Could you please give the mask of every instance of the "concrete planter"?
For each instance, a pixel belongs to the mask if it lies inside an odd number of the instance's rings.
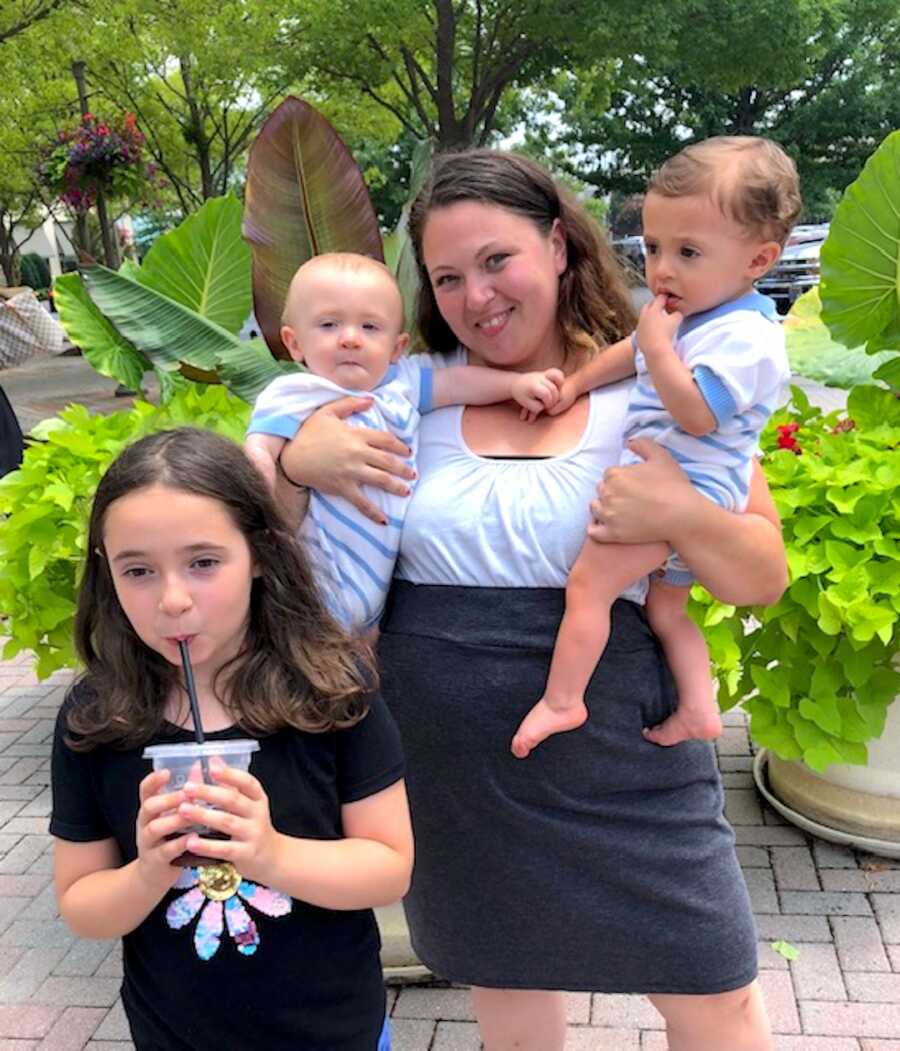
[[[756,782],[762,794],[790,821],[823,838],[868,850],[891,857],[900,857],[900,703],[896,702],[889,707],[884,732],[879,739],[869,744],[869,761],[867,767],[834,765],[821,774],[815,773],[801,762],[783,760],[764,751],[758,755],[753,769]]]
[[[375,910],[382,941],[381,961],[386,980],[393,983],[419,983],[432,977],[431,972],[418,960],[411,947],[407,925],[401,903],[397,902],[393,905]]]

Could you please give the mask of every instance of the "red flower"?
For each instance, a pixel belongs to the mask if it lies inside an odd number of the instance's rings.
[[[777,444],[777,448],[788,450],[800,456],[802,452],[800,445],[794,436],[800,430],[800,426],[797,422],[793,421],[791,423],[780,425],[776,428],[778,433]]]

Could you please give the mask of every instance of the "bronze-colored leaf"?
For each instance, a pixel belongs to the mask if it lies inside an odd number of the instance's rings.
[[[383,260],[380,228],[361,171],[332,125],[307,103],[290,96],[281,103],[262,126],[249,155],[242,234],[252,250],[254,311],[268,346],[277,357],[289,357],[279,335],[281,315],[290,280],[297,267],[316,254],[333,251],[357,252]]]

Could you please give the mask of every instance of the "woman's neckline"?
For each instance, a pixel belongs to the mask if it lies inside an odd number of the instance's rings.
[[[514,462],[527,463],[543,463],[564,462],[579,454],[587,442],[592,429],[593,415],[596,410],[596,400],[593,391],[588,395],[589,403],[584,426],[573,446],[558,453],[532,455],[528,454],[482,453],[474,451],[466,440],[463,431],[464,414],[467,407],[462,405],[453,407],[456,411],[455,427],[458,444],[467,456],[475,460],[493,463]]]
[[[576,455],[582,450],[587,441],[592,428],[595,400],[593,391],[588,393],[589,403],[584,426],[573,446],[558,453],[531,455],[527,454],[479,453],[474,451],[464,437],[463,430],[464,413],[468,407],[464,405],[454,406],[457,411],[455,428],[458,442],[462,450],[472,459],[489,462],[500,463],[506,462],[533,463],[563,462]],[[470,364],[470,355],[469,350],[460,344],[457,350],[461,364]]]

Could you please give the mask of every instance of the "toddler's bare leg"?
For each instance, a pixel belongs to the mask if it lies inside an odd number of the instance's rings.
[[[610,608],[614,600],[625,588],[660,564],[670,552],[667,544],[622,545],[602,544],[587,539],[569,576],[566,589],[566,609],[557,638],[546,688],[543,696],[526,716],[513,738],[512,751],[517,758],[524,758],[542,741],[553,734],[577,728],[585,722],[588,713],[584,703],[584,692],[608,641],[610,626]]]
[[[688,587],[672,585],[662,580],[652,578],[647,603],[648,620],[661,643],[676,683],[678,698],[678,710],[658,726],[644,731],[645,738],[659,745],[670,746],[689,739],[713,739],[721,733],[721,719],[710,674],[708,653],[702,633],[687,614]]]

